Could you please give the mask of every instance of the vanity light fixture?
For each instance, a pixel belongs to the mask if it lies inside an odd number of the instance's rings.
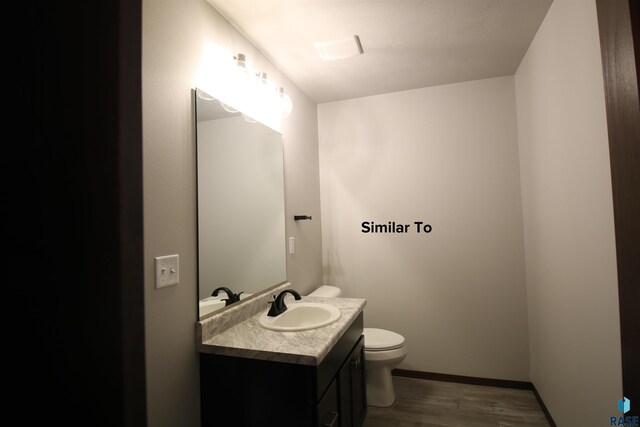
[[[329,61],[343,59],[363,54],[363,49],[358,35],[355,35],[343,38],[324,42],[317,42],[313,44],[320,58],[325,61]]]
[[[255,72],[248,63],[244,54],[239,53],[233,57],[235,64],[235,68],[232,74],[230,83],[234,86],[234,90],[241,99],[241,105],[257,105],[261,111],[271,112],[278,118],[283,119],[290,115],[292,111],[292,103],[290,97],[284,93],[284,89],[281,87],[276,88],[268,78],[266,73],[262,72]],[[228,104],[220,102],[221,106],[228,112],[235,113],[240,112]],[[247,115],[241,114],[249,122],[257,121]]]

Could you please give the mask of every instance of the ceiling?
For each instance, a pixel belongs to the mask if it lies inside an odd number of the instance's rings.
[[[206,0],[243,34],[304,92],[315,102],[319,103],[438,85],[514,74],[553,0]],[[314,48],[314,43],[352,36],[359,35],[364,54],[355,57],[333,61],[321,61]]]

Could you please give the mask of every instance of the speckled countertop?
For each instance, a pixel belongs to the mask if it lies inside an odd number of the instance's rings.
[[[341,310],[341,317],[333,323],[323,327],[315,329],[295,332],[282,332],[269,330],[260,326],[258,320],[263,311],[242,322],[196,345],[199,352],[240,357],[316,366],[321,362],[365,307],[366,303],[364,299],[307,297],[303,297],[303,302],[317,302],[335,306]]]

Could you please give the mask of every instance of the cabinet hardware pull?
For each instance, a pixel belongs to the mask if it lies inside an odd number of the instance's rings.
[[[324,427],[332,427],[336,426],[336,422],[338,418],[338,412],[330,412],[333,416],[332,420],[328,423],[326,423],[325,422]]]

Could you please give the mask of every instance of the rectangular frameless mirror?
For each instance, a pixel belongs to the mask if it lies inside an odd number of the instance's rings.
[[[198,265],[199,315],[201,319],[224,307],[228,296],[225,291],[219,291],[217,296],[212,296],[215,290],[222,287],[228,288],[242,299],[285,281],[286,277],[286,263],[283,162],[283,147],[281,134],[229,107],[200,90],[196,89],[197,181],[198,203]]]

